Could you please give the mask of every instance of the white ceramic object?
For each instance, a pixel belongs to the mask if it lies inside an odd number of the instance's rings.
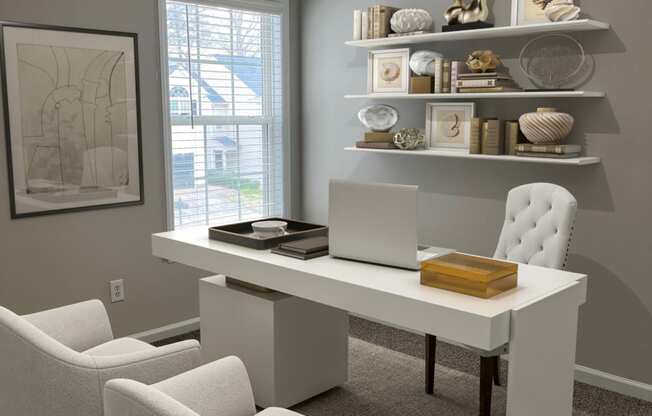
[[[284,221],[260,221],[258,222],[252,223],[252,227],[256,235],[262,238],[267,237],[271,237],[281,235],[285,233],[288,224]]]
[[[578,19],[581,11],[580,7],[576,6],[575,5],[573,0],[552,0],[546,7],[544,11],[546,16],[549,20],[554,22],[565,21],[570,21]]]
[[[423,50],[415,52],[411,57],[409,64],[411,69],[416,75],[423,76],[435,76],[435,59],[444,57],[443,55],[433,51]]]
[[[405,129],[401,129],[394,137],[394,143],[399,149],[404,150],[414,150],[425,146],[425,137],[422,131],[418,129],[414,128],[409,128]]]
[[[432,28],[433,20],[429,12],[422,9],[402,9],[393,14],[390,22],[392,30],[397,33],[406,33],[420,31],[428,31]]]
[[[388,132],[399,122],[399,115],[398,110],[388,105],[380,104],[378,105],[373,105],[362,108],[358,114],[358,118],[363,125],[373,132]]]
[[[537,112],[524,114],[519,118],[520,127],[526,138],[531,142],[535,144],[555,144],[559,143],[569,135],[574,125],[574,118],[570,114],[558,112],[556,108],[538,108]]]

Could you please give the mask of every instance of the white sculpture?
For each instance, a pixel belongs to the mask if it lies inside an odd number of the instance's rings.
[[[574,5],[574,0],[552,0],[546,7],[544,11],[545,15],[549,20],[554,22],[563,21],[569,21],[578,19],[581,11],[580,7]]]
[[[406,33],[420,31],[428,31],[431,29],[433,22],[431,15],[425,10],[421,9],[402,9],[393,14],[390,22],[392,30],[397,33]]]

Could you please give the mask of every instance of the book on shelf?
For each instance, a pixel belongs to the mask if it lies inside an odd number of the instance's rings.
[[[524,91],[520,88],[514,87],[499,86],[499,87],[474,88],[458,88],[458,93],[494,93],[515,92],[520,92]]]
[[[356,148],[371,149],[397,149],[399,148],[393,144],[395,143],[391,142],[373,142],[360,141],[356,142]]]
[[[528,152],[517,152],[517,156],[524,157],[544,158],[555,159],[568,159],[580,157],[580,153],[568,153],[562,154],[550,153]]]
[[[369,32],[369,17],[368,10],[362,10],[361,13],[361,40],[366,40],[370,38],[368,36]]]
[[[442,93],[443,85],[443,58],[437,58],[435,59],[434,82],[434,93],[438,94]]]
[[[530,144],[525,143],[521,144],[518,144],[516,149],[518,152],[539,153],[560,154],[564,154],[581,153],[582,149],[582,145],[564,145],[556,144],[546,145]]]
[[[514,120],[505,121],[505,154],[514,156],[517,152],[517,148],[520,138],[520,131],[519,122]]]
[[[451,93],[457,93],[458,91],[457,84],[459,77],[468,72],[469,70],[465,62],[461,61],[452,61],[451,64]]]
[[[491,155],[502,155],[504,152],[504,143],[501,120],[495,119],[488,119],[483,123],[482,134],[482,142],[481,144],[482,154]]]
[[[470,72],[466,72],[459,75],[459,79],[507,79],[511,80],[513,78],[508,73],[496,72],[478,73]]]
[[[368,20],[369,22],[368,27],[367,38],[370,39],[374,39],[374,10],[373,6],[367,8]]]
[[[366,132],[364,136],[364,142],[376,142],[393,143],[393,139],[396,133],[388,132]]]
[[[469,154],[482,154],[482,130],[485,119],[476,117],[472,119],[471,124],[471,130],[470,145]]]
[[[516,88],[517,86],[514,81],[510,79],[483,78],[481,79],[458,79],[456,82],[456,86],[459,88],[480,88],[505,87],[512,87]]]
[[[353,11],[353,40],[361,40],[362,38],[362,11],[358,9]]]
[[[388,37],[403,37],[419,35],[428,34],[433,33],[429,31],[413,31],[415,32],[399,33],[392,33],[388,34]]]
[[[442,93],[451,93],[451,61],[448,59],[444,59],[442,62]]]

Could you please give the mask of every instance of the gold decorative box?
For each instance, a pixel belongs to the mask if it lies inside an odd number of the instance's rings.
[[[415,94],[427,94],[433,92],[433,77],[427,76],[412,76],[411,79],[410,93]]]
[[[467,255],[459,253],[455,253],[421,263],[421,284],[428,286],[452,291],[464,294],[487,299],[517,287],[518,273],[518,264],[486,258]]]

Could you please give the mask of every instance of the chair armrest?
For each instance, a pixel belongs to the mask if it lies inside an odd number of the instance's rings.
[[[106,383],[104,390],[104,416],[122,416],[126,415],[135,416],[149,416],[153,415],[162,416],[200,416],[179,402],[163,393],[151,387],[132,380],[120,379],[113,379]]]
[[[109,341],[113,339],[110,321],[104,305],[97,299],[22,316],[23,318],[59,342],[76,351],[80,352]]]
[[[108,380],[116,378],[127,378],[147,384],[152,384],[196,367],[200,364],[200,343],[192,339],[148,350],[112,356],[96,356],[92,357],[99,372],[102,385]]]
[[[234,415],[253,416],[256,412],[253,393],[247,372],[244,365],[238,357],[227,357],[163,381],[152,386],[180,402],[200,415]]]

